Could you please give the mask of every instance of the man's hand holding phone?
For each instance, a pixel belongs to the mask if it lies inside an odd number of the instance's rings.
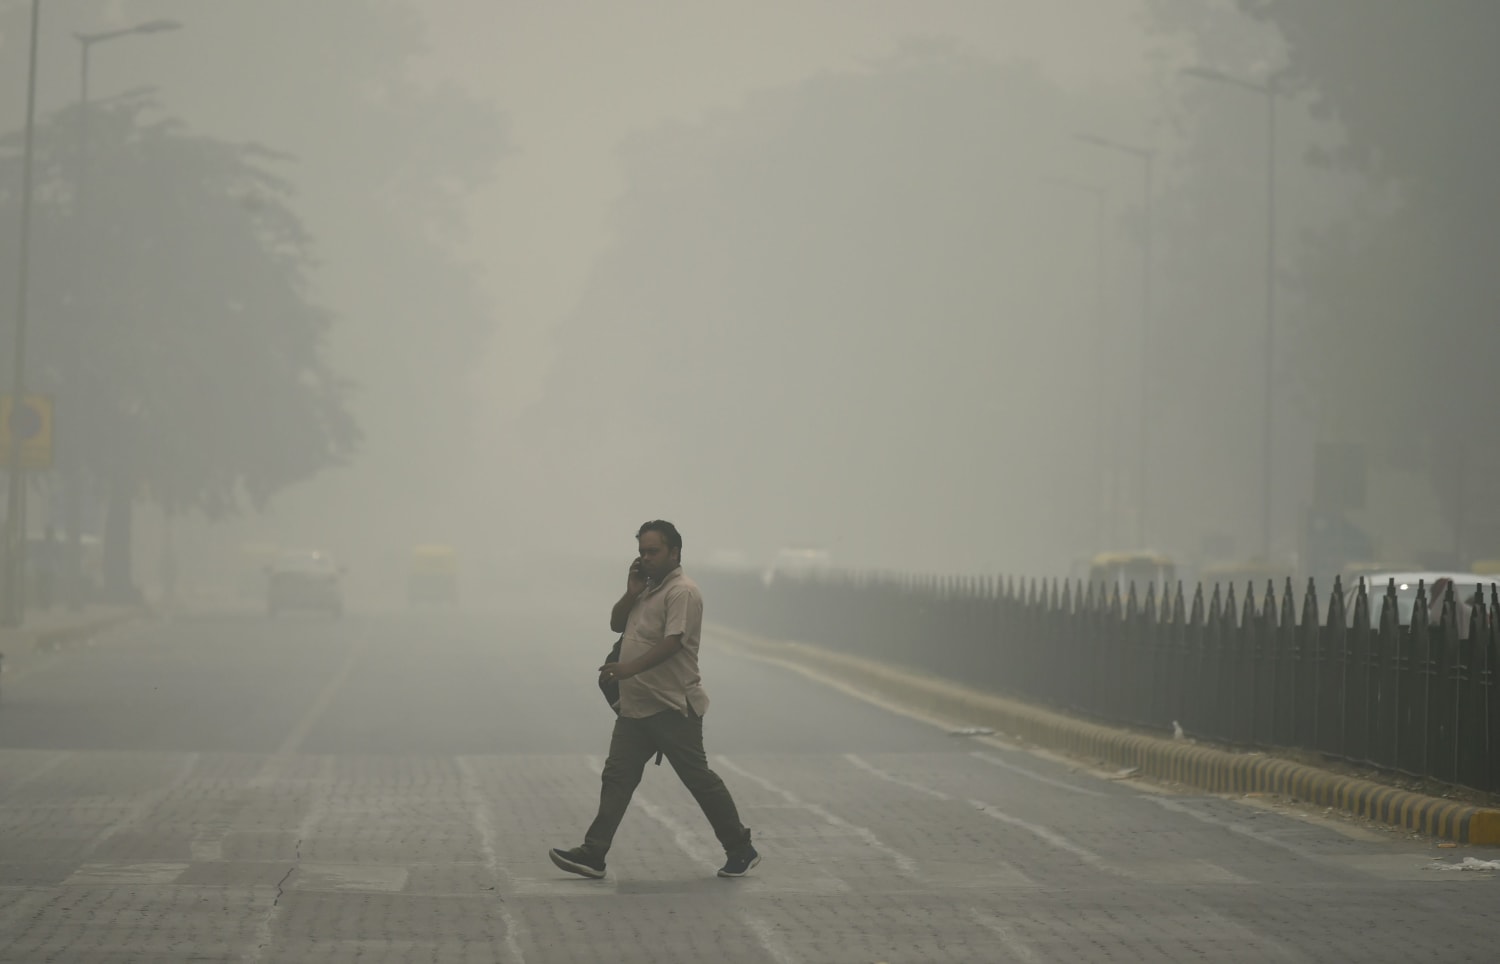
[[[646,590],[648,582],[647,577],[642,568],[641,560],[637,558],[630,565],[627,581],[627,592],[638,595]]]

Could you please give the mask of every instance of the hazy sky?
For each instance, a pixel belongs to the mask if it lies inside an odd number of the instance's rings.
[[[392,1],[391,9],[417,10],[426,21],[428,53],[411,66],[421,81],[451,86],[494,107],[504,119],[509,147],[490,184],[463,201],[470,241],[465,251],[494,307],[495,336],[475,367],[476,421],[489,431],[540,397],[552,364],[553,331],[576,316],[593,278],[614,238],[615,206],[627,187],[621,147],[632,135],[656,132],[729,114],[765,91],[804,91],[813,77],[870,70],[904,45],[927,42],[955,46],[998,64],[1024,63],[1079,104],[1099,105],[1095,116],[1063,109],[1050,130],[1037,123],[1002,135],[1047,142],[1059,172],[1110,186],[1111,316],[1124,338],[1137,331],[1139,256],[1132,225],[1140,184],[1137,165],[1068,143],[1075,123],[1170,154],[1182,141],[1167,119],[1177,104],[1162,79],[1184,60],[1144,25],[1148,0],[837,0],[707,3],[690,0],[518,3],[489,0]],[[384,148],[420,143],[409,113],[342,118],[359,93],[328,94],[350,77],[379,86],[380,58],[401,45],[383,27],[349,31],[349,45],[337,49],[348,8],[240,4],[199,8],[182,0],[115,0],[101,13],[97,0],[59,0],[47,7],[41,109],[56,110],[77,96],[74,31],[122,27],[160,16],[180,19],[187,30],[101,49],[95,64],[95,97],[153,83],[165,110],[218,137],[258,140],[297,158],[290,168],[302,191],[298,203],[328,260],[319,291],[346,320],[334,332],[351,377],[400,397],[400,357],[359,321],[361,313],[396,287],[437,313],[452,306],[430,274],[400,275],[399,258],[354,215],[365,202],[368,182],[345,183],[344,168],[370,158],[405,157]],[[390,453],[402,445],[390,423],[371,417],[369,457],[277,501],[321,521],[331,500],[361,529],[390,493]],[[1259,314],[1259,177],[1217,193],[1233,200],[1226,217],[1237,245],[1220,259],[1237,288],[1211,283],[1221,328]],[[1231,406],[1246,424],[1168,425],[1158,434],[1188,454],[1164,453],[1214,464],[1222,477],[1197,487],[1204,519],[1244,502],[1245,473],[1204,453],[1203,440],[1244,436],[1259,409],[1240,403]],[[1092,275],[1091,209],[1059,193],[1055,219],[1020,227],[1077,262],[1066,269],[1078,278]],[[482,440],[478,492],[506,491],[506,467],[520,457],[493,434]],[[1225,100],[1229,156],[1262,135],[1239,103]],[[1092,296],[1024,278],[1016,286],[1057,299],[1056,312],[1091,311]],[[1246,36],[1246,24],[1224,0],[1203,3],[1190,16],[1219,19],[1232,43]],[[1024,450],[1055,444],[1065,434],[1041,424],[1005,441]],[[1237,397],[1259,386],[1258,368],[1243,366],[1244,386],[1218,375],[1210,390]],[[1049,492],[1063,516],[1073,501],[1098,501],[1090,478],[1078,478],[1078,493]],[[1023,513],[1056,556],[1072,552],[1042,515]],[[1225,342],[1218,327],[1198,325],[1199,335],[1220,352],[1254,351],[1252,343]],[[1011,471],[1008,483],[1047,488],[1041,467]],[[1015,171],[997,194],[1035,192],[1031,173]],[[1158,304],[1169,304],[1169,262],[1162,252]],[[1170,196],[1171,164],[1159,166],[1158,198]],[[928,479],[906,479],[921,498],[939,498]],[[1134,402],[1118,405],[1127,423],[1115,433],[1129,440]],[[415,489],[399,495],[431,507],[442,500]],[[1182,511],[1185,545],[1200,516]],[[363,284],[371,272],[387,272],[388,288]],[[1068,409],[1066,391],[1051,399],[1054,417]],[[595,454],[578,439],[565,439],[585,461]],[[984,299],[966,289],[955,294],[983,311]],[[465,144],[437,144],[461,163]],[[1131,379],[1137,347],[1118,368]],[[966,116],[948,116],[949,131],[962,131]],[[634,518],[635,509],[611,505],[608,512]],[[414,532],[389,535],[389,542],[424,537]],[[304,8],[304,31],[289,29]],[[995,425],[965,427],[982,437]],[[1287,486],[1288,509],[1300,490]],[[978,549],[967,559],[990,564]]]
[[[679,0],[516,2],[509,0],[422,0],[414,6],[428,18],[430,56],[417,69],[426,80],[457,85],[505,113],[513,146],[490,190],[474,198],[471,213],[475,258],[505,330],[479,380],[493,402],[506,411],[533,398],[547,366],[545,330],[570,311],[605,240],[610,207],[623,187],[616,153],[623,137],[673,121],[690,121],[739,104],[753,91],[796,85],[821,72],[856,70],[912,39],[940,38],[999,61],[1027,60],[1069,88],[1147,89],[1152,41],[1142,27],[1143,0],[758,0],[754,2]],[[219,17],[215,33],[184,4],[170,0],[108,0],[101,16],[93,0],[60,0],[45,8],[43,111],[75,96],[71,72],[58,70],[76,56],[66,35],[74,30],[101,30],[163,16],[178,18],[191,30],[180,37],[134,41],[99,58],[96,95],[105,95],[136,83],[161,83],[165,107],[225,136],[257,137],[299,155],[317,153],[287,139],[304,133],[268,111],[286,111],[285,101],[268,101],[253,113],[213,116],[216,91],[197,93],[174,81],[210,70],[250,73],[272,69],[262,37],[245,37],[241,50],[221,49],[236,38],[222,31],[237,20]],[[1120,119],[1122,133],[1143,128],[1145,116]]]
[[[999,60],[1030,59],[1061,83],[1076,87],[1146,85],[1149,47],[1137,0],[776,0],[752,3],[639,0],[621,4],[595,2],[497,3],[492,0],[435,0],[422,4],[430,19],[433,56],[424,69],[435,79],[450,80],[499,104],[511,122],[517,152],[504,162],[496,187],[475,201],[473,235],[502,321],[505,335],[484,370],[497,402],[528,401],[544,373],[545,329],[569,312],[603,243],[611,204],[622,188],[616,148],[628,133],[738,105],[753,90],[795,85],[821,72],[855,70],[911,38],[943,38]]]
[[[1350,259],[1348,279],[1314,297],[1309,266],[1402,207],[1377,172],[1318,161],[1318,148],[1338,147],[1348,110],[1309,111],[1323,68],[1351,67],[1356,99],[1419,158],[1442,150],[1460,116],[1403,131],[1443,89],[1482,89],[1483,51],[1457,16],[1407,22],[1397,0],[1346,26],[1317,5],[1284,7],[1328,22],[1323,47],[1287,43],[1234,0],[656,0],[526,3],[477,0],[52,0],[44,6],[40,108],[44,117],[77,101],[79,48],[72,34],[173,17],[187,29],[99,48],[94,63],[94,98],[152,85],[163,112],[210,136],[278,149],[319,257],[313,295],[339,316],[327,346],[332,365],[359,385],[352,406],[367,432],[357,462],[278,496],[270,527],[359,535],[370,553],[487,521],[501,542],[523,504],[548,540],[557,518],[588,534],[653,511],[681,513],[725,547],[785,539],[734,508],[756,503],[792,531],[842,515],[852,563],[1056,569],[1102,543],[1146,542],[1185,556],[1299,552],[1319,441],[1362,434],[1369,395],[1358,377],[1339,388],[1316,369],[1338,368],[1349,327],[1380,311],[1394,333],[1414,330],[1387,295],[1355,310],[1343,304],[1387,275],[1422,309],[1433,300],[1419,291],[1456,260],[1425,239],[1462,243],[1454,211],[1412,203],[1433,225],[1385,234],[1406,244],[1392,271]],[[641,436],[627,379],[658,361],[624,349],[675,338],[678,367],[705,379],[686,400],[702,425],[653,426],[708,453],[743,490],[727,499],[706,475],[658,481],[651,456],[613,449]],[[1450,536],[1409,506],[1434,501],[1424,480],[1393,483],[1410,459],[1373,478],[1366,521],[1389,555],[1428,550]],[[1308,83],[1277,100],[1276,233],[1269,235],[1265,109],[1244,91],[1180,76],[1190,63],[1257,80],[1300,56],[1316,58]],[[24,0],[0,0],[0,87],[21,89]],[[1145,257],[1141,159],[1077,144],[1081,130],[1153,150],[1151,258]],[[812,397],[787,414],[755,407],[760,442],[729,429],[753,399],[795,377]],[[912,399],[886,422],[854,386],[825,376],[854,373],[899,383]],[[1367,57],[1343,59],[1344,45],[1390,53],[1391,70],[1366,76]],[[779,431],[808,429],[807,410],[832,420],[799,451]],[[1078,180],[1107,192],[1102,232]],[[19,124],[20,97],[0,102],[0,122]],[[739,335],[760,352],[712,356]],[[1469,145],[1456,158],[1483,172],[1485,155]],[[600,494],[599,465],[627,480]],[[1464,228],[1481,239],[1494,219],[1476,216]],[[823,493],[775,479],[821,478]],[[946,512],[945,531],[912,504]],[[1398,507],[1410,533],[1380,521]],[[863,432],[868,466],[848,457]],[[892,518],[921,532],[909,537],[887,531]],[[731,376],[738,393],[707,404]],[[869,485],[892,452],[904,460]],[[1072,198],[1042,181],[1074,180]],[[1370,90],[1388,84],[1415,103]]]

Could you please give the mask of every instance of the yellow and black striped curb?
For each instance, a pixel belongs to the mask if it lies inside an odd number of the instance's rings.
[[[899,667],[798,642],[767,639],[715,624],[710,632],[758,654],[800,665],[915,709],[984,726],[1069,755],[1138,770],[1141,774],[1213,792],[1278,794],[1446,840],[1470,844],[1500,844],[1500,811],[1412,792],[1257,753],[1240,753],[1115,729]]]

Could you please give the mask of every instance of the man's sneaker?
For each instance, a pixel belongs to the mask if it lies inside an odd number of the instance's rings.
[[[718,872],[718,877],[731,878],[743,877],[760,862],[760,856],[753,846],[747,846],[742,850],[730,854],[725,864]]]
[[[549,851],[549,857],[556,866],[565,871],[589,878],[598,879],[605,877],[605,862],[587,855],[580,847],[567,850],[552,847]]]

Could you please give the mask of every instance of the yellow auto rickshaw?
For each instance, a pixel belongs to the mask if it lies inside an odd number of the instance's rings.
[[[1154,585],[1159,599],[1176,584],[1176,565],[1172,559],[1160,553],[1148,552],[1115,552],[1096,555],[1090,560],[1088,582],[1097,588],[1102,587],[1107,595],[1117,589],[1122,600],[1126,597],[1133,583],[1139,600],[1143,598],[1148,585]]]
[[[428,544],[415,546],[412,551],[408,580],[408,601],[412,604],[455,604],[458,600],[458,562],[456,549],[449,545]]]

